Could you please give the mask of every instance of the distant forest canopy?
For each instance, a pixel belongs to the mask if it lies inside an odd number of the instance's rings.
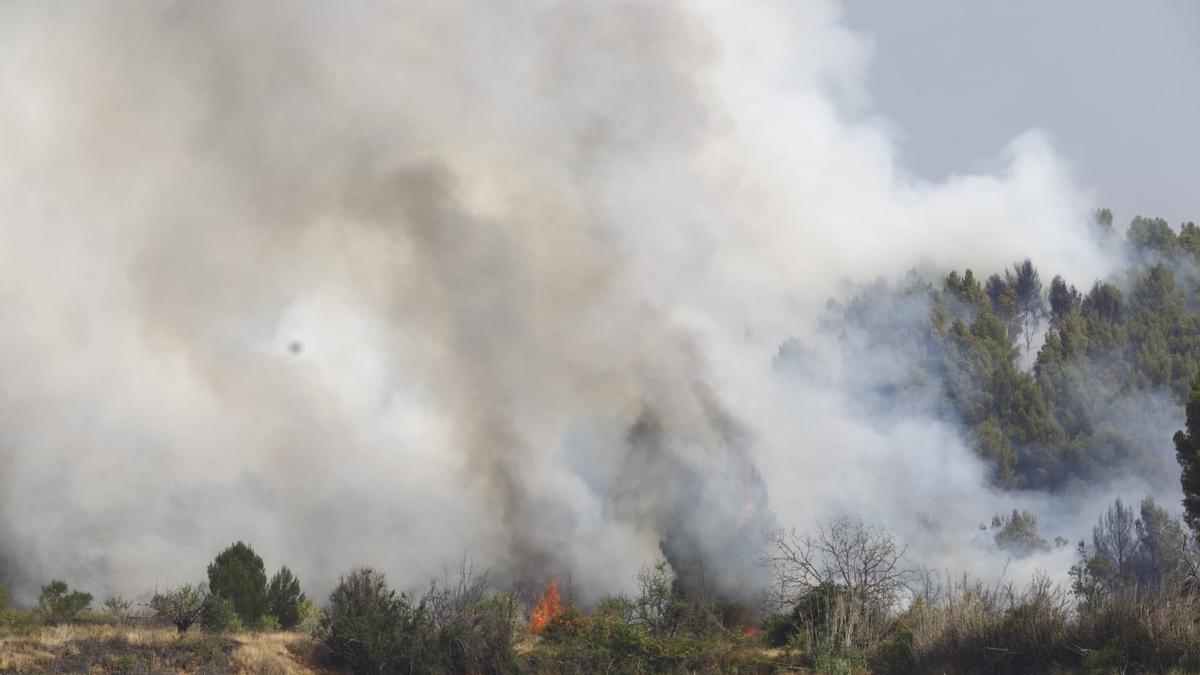
[[[1163,219],[1135,217],[1123,237],[1113,229],[1111,212],[1104,208],[1096,213],[1096,235],[1122,254],[1126,268],[1106,280],[1070,280],[1052,276],[1028,259],[985,277],[968,268],[932,281],[913,271],[896,286],[880,281],[862,290],[845,303],[831,303],[827,324],[848,351],[850,370],[863,372],[860,391],[873,410],[932,414],[961,424],[972,448],[991,466],[993,483],[1006,489],[1083,490],[1118,477],[1138,476],[1162,485],[1178,480],[1178,466],[1170,452],[1172,431],[1182,424],[1184,406],[1200,365],[1200,228],[1189,221],[1177,232]],[[804,346],[789,342],[780,349],[779,362],[803,361]]]

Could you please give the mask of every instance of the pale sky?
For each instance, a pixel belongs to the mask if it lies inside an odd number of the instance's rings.
[[[1095,190],[1098,205],[1111,207],[1121,228],[1137,213],[1166,217],[1176,228],[1184,220],[1200,221],[1200,3],[1193,0],[1019,0],[988,1],[940,0],[847,0],[845,22],[852,29],[873,36],[874,48],[868,84],[873,110],[893,122],[904,167],[920,176],[937,180],[951,173],[994,168],[999,150],[1017,134],[1034,127],[1046,130],[1059,153],[1073,166],[1082,184]]]

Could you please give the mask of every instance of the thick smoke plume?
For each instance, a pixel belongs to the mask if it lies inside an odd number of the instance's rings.
[[[870,43],[841,24],[839,2],[608,1],[396,1],[342,2],[4,3],[0,12],[0,207],[0,516],[5,576],[22,588],[61,575],[94,590],[138,593],[151,583],[192,580],[215,551],[237,538],[253,542],[270,565],[287,562],[317,591],[354,564],[373,563],[404,583],[418,583],[466,551],[513,581],[567,575],[584,596],[629,586],[638,568],[656,555],[703,561],[734,586],[755,581],[755,542],[768,529],[850,511],[926,537],[929,562],[969,567],[971,527],[1015,500],[980,490],[986,473],[950,424],[900,410],[865,420],[838,344],[819,328],[825,301],[853,282],[897,277],[909,268],[998,270],[1024,256],[1082,282],[1104,275],[1111,263],[1086,234],[1092,200],[1037,132],[1012,141],[993,173],[925,184],[898,168],[886,123],[871,117],[863,75]],[[774,358],[788,337],[805,343],[825,370],[796,378]]]

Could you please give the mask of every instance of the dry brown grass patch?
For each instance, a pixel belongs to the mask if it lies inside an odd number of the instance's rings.
[[[317,645],[311,637],[301,633],[280,631],[242,633],[234,636],[239,644],[233,653],[233,661],[244,673],[262,673],[268,675],[296,675],[323,672],[315,667],[313,659]]]
[[[0,632],[0,672],[91,673],[162,672],[237,672],[231,655],[239,644],[229,636],[192,633],[181,635],[171,628],[79,624],[46,627],[30,630]]]

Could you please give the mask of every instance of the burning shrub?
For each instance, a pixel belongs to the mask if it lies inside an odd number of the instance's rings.
[[[543,626],[539,634],[547,641],[556,642],[563,642],[578,636],[581,627],[588,618],[576,605],[572,604],[564,608]]]
[[[526,669],[531,672],[775,672],[780,663],[765,658],[756,650],[747,650],[739,639],[730,634],[715,630],[707,636],[680,635],[655,637],[644,625],[634,623],[628,605],[631,601],[621,598],[603,600],[595,612],[587,614],[574,605],[568,605],[559,616],[550,622],[542,633],[543,641],[527,656]]]
[[[598,611],[590,616],[574,605],[568,605],[543,627],[541,634],[548,648],[546,656],[554,665],[540,663],[535,659],[533,670],[559,670],[565,672],[590,672],[611,669],[614,664],[645,664],[656,657],[656,644],[644,628],[631,624],[622,613]]]
[[[530,616],[530,628],[535,634],[540,633],[555,619],[564,612],[560,596],[557,579],[552,579],[549,584],[546,593],[536,597]]]

